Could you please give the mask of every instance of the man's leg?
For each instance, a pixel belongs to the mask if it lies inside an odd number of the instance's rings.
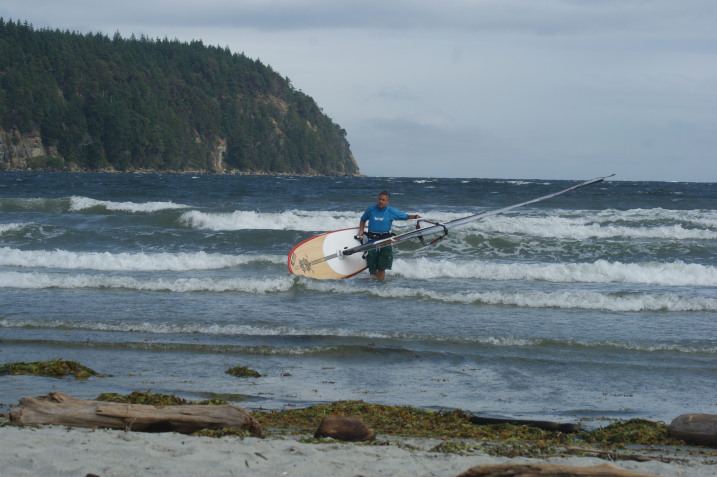
[[[377,270],[374,276],[377,280],[382,281],[384,280],[386,270],[391,269],[392,265],[393,256],[392,251],[392,247],[388,246],[390,247],[385,247],[378,250]]]
[[[367,254],[366,258],[368,267],[369,268],[369,272],[372,277],[376,276],[378,265],[378,250],[370,250]]]

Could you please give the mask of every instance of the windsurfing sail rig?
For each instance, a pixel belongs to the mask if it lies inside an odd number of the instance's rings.
[[[498,209],[490,210],[445,222],[436,222],[423,219],[424,222],[432,223],[432,225],[373,242],[359,245],[338,250],[334,253],[314,260],[311,264],[316,264],[330,260],[368,251],[374,249],[395,245],[414,239],[421,239],[437,235],[442,235],[438,239],[447,235],[450,230],[484,218],[504,213],[514,209],[546,200],[591,185],[601,182],[615,175],[611,175],[600,177],[585,181],[562,190],[526,201]]]

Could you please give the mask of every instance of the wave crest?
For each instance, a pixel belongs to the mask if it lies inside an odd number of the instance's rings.
[[[143,291],[174,292],[238,292],[262,294],[287,291],[294,286],[294,277],[286,277],[266,279],[251,279],[247,278],[219,279],[209,278],[141,279],[125,276],[91,275],[87,274],[73,275],[39,273],[1,272],[0,277],[0,288],[44,289],[49,288],[82,289],[127,289]]]
[[[426,258],[410,259],[397,259],[394,263],[394,271],[401,276],[412,279],[457,278],[468,278],[486,280],[518,280],[545,281],[567,283],[637,283],[673,286],[717,286],[717,267],[680,262],[664,263],[625,263],[600,260],[590,263],[501,263],[482,261],[459,262],[444,260],[431,260]]]
[[[82,269],[106,271],[180,271],[218,269],[240,266],[251,263],[262,262],[281,264],[286,260],[284,256],[270,255],[238,255],[210,254],[202,251],[193,253],[120,253],[98,252],[74,252],[61,250],[47,251],[40,250],[34,251],[26,251],[4,247],[0,247],[0,266],[34,267],[68,269]]]
[[[0,235],[5,234],[3,233],[13,232],[21,230],[26,227],[31,225],[33,224],[27,223],[8,223],[6,224],[0,224]]]
[[[86,197],[78,196],[72,196],[70,199],[69,211],[80,211],[95,208],[102,208],[109,211],[119,211],[135,213],[150,213],[164,210],[181,209],[188,208],[188,205],[174,203],[170,201],[162,202],[155,201],[138,203],[132,202],[121,202],[98,200]]]
[[[218,352],[233,351],[256,354],[315,354],[335,351],[349,347],[361,349],[361,344],[341,344],[341,338],[377,340],[433,342],[462,345],[469,344],[497,347],[520,347],[609,348],[640,352],[669,352],[713,354],[717,353],[717,347],[712,344],[663,342],[647,343],[603,340],[593,341],[581,339],[525,338],[510,336],[473,336],[429,335],[399,332],[372,332],[339,328],[301,328],[282,326],[264,326],[210,323],[140,322],[122,321],[110,322],[59,320],[13,319],[1,318],[0,328],[52,329],[155,334],[172,334],[242,336],[270,336],[303,338],[308,337],[339,338],[334,345],[275,347],[268,345],[259,346],[163,342],[123,342],[121,346],[157,348],[174,348],[197,347]],[[409,343],[404,348],[413,348]]]
[[[687,297],[674,294],[633,293],[629,294],[619,293],[580,291],[560,291],[556,292],[522,291],[454,292],[450,293],[433,291],[428,289],[399,287],[372,287],[338,283],[307,281],[302,282],[308,289],[331,293],[367,294],[375,297],[400,299],[407,298],[419,298],[449,303],[518,306],[528,308],[552,308],[601,310],[619,312],[660,311],[700,312],[717,311],[717,299],[702,297]]]
[[[179,219],[181,223],[192,228],[217,231],[250,230],[260,229],[267,230],[328,231],[358,226],[359,213],[349,212],[307,211],[295,210],[272,213],[262,213],[254,211],[236,211],[229,213],[210,213],[193,210],[181,215]]]

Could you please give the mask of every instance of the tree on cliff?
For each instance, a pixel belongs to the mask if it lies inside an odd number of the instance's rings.
[[[43,143],[68,162],[86,169],[113,168],[119,170],[144,169],[173,170],[192,169],[213,170],[223,167],[245,171],[277,173],[357,174],[358,169],[346,139],[346,132],[322,112],[313,99],[294,88],[288,80],[257,60],[197,41],[187,43],[171,40],[85,34],[50,29],[36,30],[31,25],[0,19],[0,129],[25,133],[39,133]]]

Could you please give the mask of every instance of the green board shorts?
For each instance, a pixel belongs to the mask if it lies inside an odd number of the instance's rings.
[[[370,274],[375,274],[379,270],[389,270],[392,268],[393,256],[393,251],[391,246],[379,248],[368,251],[366,258]]]

